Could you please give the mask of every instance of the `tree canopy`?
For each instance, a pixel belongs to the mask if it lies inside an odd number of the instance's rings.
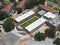
[[[0,21],[8,17],[10,16],[4,13],[1,13],[0,11]]]
[[[45,4],[45,0],[38,0],[38,3],[41,4]]]
[[[60,45],[60,39],[58,37],[53,43],[57,45]]]
[[[36,5],[40,4],[44,4],[45,2],[45,0],[29,0],[29,1],[25,6],[26,9],[30,9],[34,7]]]
[[[22,8],[15,8],[14,11],[15,9],[18,13],[18,14],[22,12]]]
[[[4,22],[3,27],[5,30],[5,32],[7,32],[11,31],[14,27],[14,20],[11,18],[9,18]]]
[[[44,33],[41,33],[39,32],[35,34],[34,37],[35,40],[40,41],[45,40],[46,36]]]
[[[15,2],[17,0],[10,0],[11,2]]]
[[[56,33],[55,29],[51,28],[48,29],[47,30],[46,28],[45,33],[48,38],[54,38],[55,37],[55,33]]]
[[[59,16],[60,14],[60,9],[59,11]]]

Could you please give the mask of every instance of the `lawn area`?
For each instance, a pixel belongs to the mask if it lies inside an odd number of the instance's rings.
[[[60,10],[60,9],[55,7],[55,8],[52,9],[59,11],[57,10]]]
[[[24,28],[30,24],[37,20],[39,18],[36,16],[32,18],[21,25],[22,28]]]
[[[53,7],[51,4],[47,3],[47,6],[52,7]]]

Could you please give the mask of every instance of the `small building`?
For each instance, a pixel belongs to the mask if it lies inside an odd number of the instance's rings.
[[[46,12],[48,13],[45,13],[43,17],[48,20],[51,19],[55,18],[56,16],[56,15],[50,12]]]
[[[48,12],[55,13],[55,10],[54,10],[50,7],[40,4],[38,6],[39,8],[44,10]]]
[[[16,8],[23,8],[23,7],[25,4],[27,0],[22,0],[18,2],[16,6]]]
[[[30,33],[33,32],[39,27],[39,28],[43,25],[44,25],[47,20],[42,17],[40,18],[31,24],[24,28]]]
[[[41,16],[42,16],[47,12],[43,10],[42,10],[37,13],[37,14]]]
[[[1,13],[4,13],[9,14],[12,9],[13,5],[12,3],[8,3],[5,7],[0,10]]]

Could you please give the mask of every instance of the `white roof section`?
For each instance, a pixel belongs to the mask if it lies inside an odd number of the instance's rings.
[[[48,18],[52,18],[52,19],[56,17],[56,15],[51,13],[52,12],[48,12],[45,14],[43,15],[46,16]]]
[[[46,11],[42,10],[37,13],[40,15],[42,15],[46,13]]]
[[[33,30],[46,21],[48,21],[42,17],[40,18],[36,21],[24,28],[27,29],[29,32]]]
[[[30,11],[20,16],[15,19],[18,23],[19,22],[32,15],[35,13],[33,10]]]

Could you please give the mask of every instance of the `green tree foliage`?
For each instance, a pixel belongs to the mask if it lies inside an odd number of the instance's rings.
[[[29,3],[25,5],[25,9],[31,9],[35,6],[33,4]]]
[[[59,11],[59,16],[60,14],[60,9]]]
[[[11,31],[14,27],[14,20],[11,18],[9,18],[4,22],[3,27],[5,30],[5,32],[7,32]]]
[[[46,29],[45,32],[46,36],[49,38],[54,38],[55,36],[56,31],[55,30],[54,28],[48,28],[50,29]]]
[[[10,0],[11,2],[15,2],[15,0]]]
[[[38,41],[45,40],[46,36],[44,33],[41,33],[39,32],[34,35],[34,39]]]
[[[14,11],[15,9],[18,13],[18,14],[22,12],[22,8],[15,8]]]
[[[35,3],[36,3],[35,0],[30,0],[29,3],[28,2],[25,6],[26,9],[30,9],[34,7]]]
[[[53,43],[57,45],[60,45],[60,39],[58,37]]]
[[[1,13],[0,11],[0,21],[8,17],[10,16],[4,13]]]
[[[38,0],[39,5],[40,4],[44,4],[45,2],[45,0]]]
[[[40,4],[44,4],[45,2],[45,0],[30,0],[28,4],[25,5],[26,10],[27,9],[30,9],[34,7],[36,5]]]

